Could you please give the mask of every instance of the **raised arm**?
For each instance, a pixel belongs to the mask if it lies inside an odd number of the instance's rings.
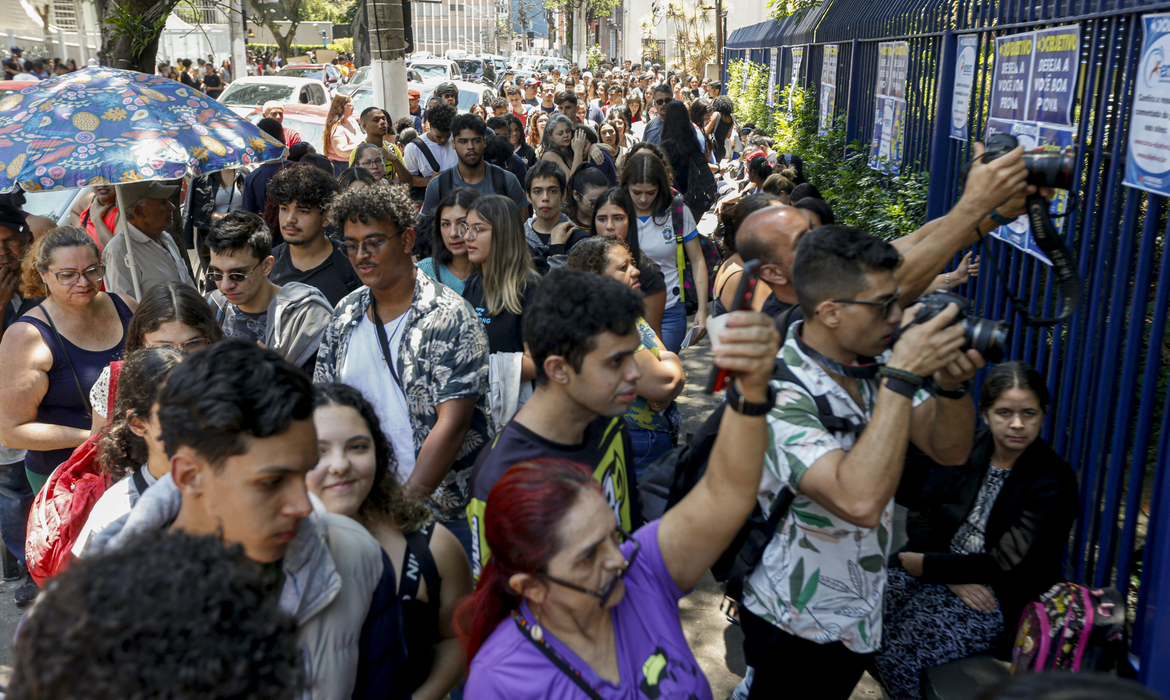
[[[754,507],[768,438],[766,416],[746,416],[728,408],[724,413],[705,474],[685,498],[663,516],[658,531],[659,546],[667,569],[681,590],[690,590],[726,548]],[[715,351],[715,365],[740,373],[735,380],[739,392],[749,403],[762,403],[766,400],[774,361],[780,342],[779,334],[770,318],[758,312],[739,311],[729,315],[727,326],[720,333],[721,347]]]

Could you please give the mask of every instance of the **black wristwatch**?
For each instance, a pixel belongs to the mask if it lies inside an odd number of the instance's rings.
[[[744,416],[762,416],[767,414],[774,406],[777,394],[775,389],[769,382],[766,399],[760,403],[748,402],[738,390],[737,384],[733,379],[726,392],[726,400],[731,409]]]
[[[962,399],[968,394],[970,386],[968,382],[963,382],[957,390],[946,390],[939,388],[933,393],[937,396],[953,400]]]

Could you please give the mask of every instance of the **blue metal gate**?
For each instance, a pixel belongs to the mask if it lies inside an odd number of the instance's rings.
[[[1170,307],[1170,255],[1165,246],[1170,229],[1166,198],[1123,186],[1132,85],[1138,69],[1143,13],[1170,11],[1170,2],[1121,0],[826,0],[801,19],[743,28],[730,35],[724,54],[724,81],[729,63],[746,58],[760,63],[764,48],[781,52],[790,67],[791,47],[806,46],[799,84],[814,88],[819,81],[824,44],[839,44],[836,111],[845,118],[846,141],[868,140],[873,128],[878,42],[903,40],[910,43],[903,168],[931,172],[927,219],[943,216],[961,194],[961,169],[971,156],[971,142],[982,139],[991,85],[990,63],[995,37],[1078,22],[1081,28],[1080,67],[1075,95],[1079,206],[1061,229],[1076,257],[1084,287],[1083,305],[1072,319],[1054,328],[1029,328],[1018,322],[1004,289],[988,268],[969,289],[977,315],[1013,321],[1010,357],[1030,362],[1044,374],[1055,398],[1044,436],[1078,470],[1083,505],[1066,558],[1073,579],[1133,591],[1132,580],[1139,582],[1131,652],[1140,666],[1140,680],[1162,693],[1170,694],[1170,551],[1170,339],[1166,320]],[[1050,269],[1032,257],[996,241],[987,242],[1016,294],[1028,300],[1032,315],[1050,315],[1055,290]],[[978,65],[970,103],[968,143],[949,138],[956,47],[959,35],[978,36]],[[781,69],[778,80],[785,85],[792,77]]]

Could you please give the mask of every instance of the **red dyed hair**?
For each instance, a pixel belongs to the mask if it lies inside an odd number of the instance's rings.
[[[602,492],[589,467],[563,459],[539,459],[517,463],[509,468],[490,491],[484,518],[486,538],[491,554],[474,592],[461,602],[455,613],[455,627],[466,648],[469,665],[482,645],[502,620],[519,607],[522,598],[509,584],[509,578],[516,573],[536,574],[543,571],[562,545],[557,536],[560,523],[583,489],[592,488]]]

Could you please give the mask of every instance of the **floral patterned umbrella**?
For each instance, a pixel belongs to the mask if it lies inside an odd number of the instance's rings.
[[[28,192],[77,188],[92,185],[193,176],[280,158],[285,146],[205,94],[164,77],[102,67],[92,67],[50,79],[0,98],[0,192],[12,191],[17,184]]]

